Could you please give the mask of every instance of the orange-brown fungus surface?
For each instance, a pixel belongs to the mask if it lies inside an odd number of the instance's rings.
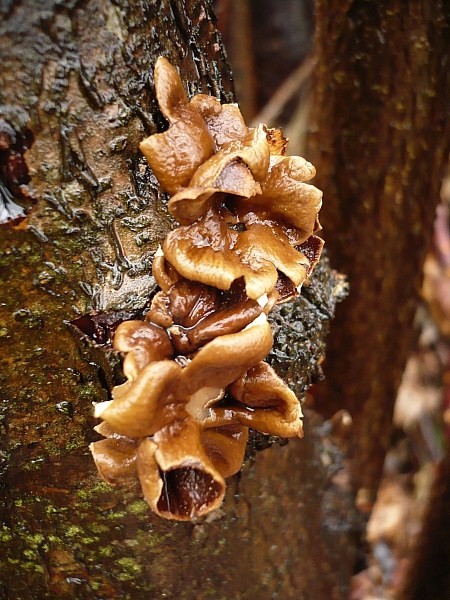
[[[167,130],[144,139],[139,146],[164,191],[170,195],[169,211],[180,225],[167,236],[153,261],[153,274],[160,288],[143,320],[121,322],[114,335],[114,348],[124,356],[123,369],[127,382],[112,389],[112,400],[96,404],[95,415],[103,421],[95,429],[105,438],[90,445],[100,475],[113,486],[137,476],[148,504],[155,513],[168,519],[191,520],[219,507],[225,494],[225,479],[241,469],[249,428],[283,437],[303,436],[301,406],[296,396],[265,361],[274,341],[266,315],[276,303],[294,298],[320,258],[323,242],[316,236],[322,193],[308,182],[315,176],[315,168],[302,157],[285,157],[287,143],[280,130],[246,126],[238,107],[201,94],[188,99],[177,70],[163,57],[155,65],[155,85],[158,104],[169,125]]]

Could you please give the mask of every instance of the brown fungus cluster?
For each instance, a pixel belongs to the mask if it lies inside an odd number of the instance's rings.
[[[281,437],[303,436],[301,407],[295,395],[264,360],[272,347],[273,337],[266,316],[274,304],[296,296],[318,260],[324,242],[313,234],[319,229],[318,217],[322,193],[307,182],[315,176],[315,168],[301,157],[285,157],[286,141],[279,130],[246,127],[237,105],[223,104],[211,96],[195,95],[189,102],[178,73],[165,58],[158,58],[155,69],[155,87],[160,108],[169,125],[167,131],[147,137],[139,146],[165,192],[170,193],[169,211],[180,224],[165,239],[153,262],[153,274],[160,288],[143,321],[123,321],[114,335],[114,349],[124,354],[123,370],[128,381],[114,388],[111,401],[96,404],[95,413],[103,422],[95,429],[105,438],[90,445],[100,475],[112,485],[138,477],[145,497],[153,511],[166,518],[188,520],[210,512],[221,504],[225,490],[225,478],[238,472],[242,465],[249,428]]]

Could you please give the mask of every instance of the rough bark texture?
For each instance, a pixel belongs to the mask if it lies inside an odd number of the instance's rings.
[[[371,500],[376,489],[390,437],[394,399],[404,365],[414,337],[412,324],[419,292],[422,264],[431,234],[434,213],[449,148],[449,123],[446,119],[449,99],[449,4],[446,0],[416,2],[361,0],[317,0],[316,45],[318,62],[308,158],[317,166],[319,184],[326,200],[321,217],[333,266],[349,275],[350,299],[341,305],[329,342],[325,384],[319,393],[319,405],[326,415],[340,408],[348,408],[354,417],[354,475],[357,488],[363,490],[360,499]]]
[[[155,286],[148,269],[158,243],[172,225],[156,182],[136,148],[140,138],[165,127],[153,95],[152,66],[161,53],[179,67],[190,93],[203,91],[231,101],[233,88],[208,1],[157,1],[93,0],[65,2],[32,0],[1,4],[0,42],[1,54],[0,117],[14,129],[15,147],[1,151],[1,176],[32,213],[17,227],[8,226],[0,231],[0,304],[1,466],[0,597],[7,599],[100,598],[247,599],[258,598],[307,599],[346,598],[352,563],[352,496],[346,484],[343,457],[324,424],[314,415],[308,416],[306,439],[260,452],[230,484],[223,510],[212,519],[196,524],[169,523],[151,515],[137,488],[116,490],[100,481],[86,447],[94,438],[91,402],[107,398],[105,377],[97,363],[84,361],[64,322],[92,309],[134,311],[143,307]],[[301,394],[317,374],[317,363],[323,353],[323,340],[342,285],[324,260],[300,301],[273,314],[276,341],[271,360]],[[14,173],[24,149],[29,175]]]

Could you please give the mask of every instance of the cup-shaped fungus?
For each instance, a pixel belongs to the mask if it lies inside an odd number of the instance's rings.
[[[231,384],[228,391],[232,399],[230,403],[224,402],[218,407],[213,407],[210,411],[210,423],[222,425],[228,422],[238,422],[261,432],[282,437],[303,437],[302,419],[302,411],[296,396],[268,364],[261,362],[247,372],[240,378]]]
[[[125,479],[136,468],[145,495],[151,507],[159,514],[173,518],[192,518],[212,509],[221,502],[225,488],[222,472],[228,475],[239,470],[237,464],[243,457],[246,440],[246,430],[237,418],[225,423],[225,431],[217,433],[217,423],[209,423],[210,407],[224,396],[225,388],[241,377],[266,356],[272,344],[272,333],[264,315],[261,324],[258,320],[238,333],[217,337],[199,350],[184,368],[174,361],[165,360],[152,362],[144,367],[133,380],[114,388],[112,401],[96,404],[96,415],[105,421],[98,430],[106,439],[92,444],[91,449],[100,472],[108,482],[115,483],[122,474]],[[214,428],[202,441],[202,434],[207,427]],[[121,457],[126,464],[120,466]]]
[[[198,168],[194,174],[188,186],[172,197],[169,202],[169,210],[180,224],[188,224],[192,223],[205,214],[214,201],[220,200],[219,194],[232,194],[240,196],[251,197],[257,194],[261,194],[261,186],[258,182],[263,181],[268,172],[270,156],[270,150],[266,132],[262,125],[249,131],[245,138],[231,142],[226,145]]]
[[[184,410],[200,421],[206,420],[210,403],[222,397],[225,388],[266,357],[272,345],[273,340],[271,329],[264,314],[240,332],[217,337],[202,347],[184,367],[174,360],[155,361],[148,364],[132,379],[113,389],[113,400],[96,404],[95,415],[107,422],[114,431],[121,435],[132,438],[137,438],[154,435],[158,430],[168,425],[175,419],[184,418]]]
[[[147,438],[140,444],[137,459],[138,474],[144,495],[151,508],[161,516],[183,520],[188,520],[202,515],[220,506],[225,492],[225,481],[219,470],[208,457],[201,441],[201,427],[191,419],[177,421],[170,426],[160,431],[151,439]]]
[[[315,233],[317,229],[317,219],[322,203],[322,192],[312,185],[304,182],[311,180],[315,175],[315,169],[311,164],[301,157],[291,157],[273,156],[267,176],[261,183],[261,194],[249,199],[242,198],[236,200],[237,207],[244,214],[252,211],[259,216],[296,229],[300,237],[299,244]]]
[[[167,332],[162,328],[152,323],[129,320],[120,324],[114,336],[114,345],[116,349],[128,353],[124,361],[123,368],[125,376],[129,379],[135,379],[139,371],[146,365],[151,362],[173,357],[174,351],[173,347]]]
[[[150,136],[141,142],[140,149],[150,164],[163,189],[171,194],[175,193],[182,187],[188,184],[195,170],[208,158],[212,155],[215,149],[215,145],[201,112],[195,105],[189,104],[181,81],[177,72],[165,58],[159,58],[156,64],[154,72],[156,95],[161,111],[170,124],[168,130],[163,133]]]
[[[137,474],[136,459],[138,444],[136,440],[128,438],[117,433],[104,421],[95,427],[95,431],[106,438],[90,444],[90,449],[99,472],[103,479],[112,485],[115,485],[124,481],[135,479]]]
[[[229,425],[218,428],[205,429],[191,419],[182,419],[173,422],[170,426],[162,429],[152,438],[146,437],[139,440],[134,440],[119,435],[105,422],[96,427],[96,431],[106,436],[106,439],[95,442],[90,447],[97,467],[104,480],[113,485],[138,477],[145,497],[153,511],[164,517],[179,520],[189,520],[203,515],[220,506],[225,490],[224,478],[235,474],[242,465],[249,429],[240,425]]]
[[[230,229],[227,225],[226,216],[221,212],[210,211],[192,225],[177,228],[169,233],[163,245],[164,254],[167,260],[183,277],[225,290],[230,289],[232,283],[243,276],[244,280],[248,297],[256,300],[264,294],[270,294],[275,288],[279,272],[284,273],[297,289],[304,282],[310,267],[310,262],[304,254],[290,245],[288,236],[279,228],[275,229],[268,224],[252,224],[241,232]]]
[[[272,346],[272,333],[264,314],[238,333],[217,337],[202,347],[184,367],[173,361],[166,360],[151,362],[142,369],[133,380],[114,388],[113,400],[97,404],[96,415],[104,421],[96,430],[107,438],[90,445],[99,473],[111,484],[138,475],[145,497],[155,512],[162,516],[177,519],[190,519],[210,511],[221,503],[225,488],[223,478],[238,471],[243,459],[247,437],[247,424],[265,433],[290,437],[301,434],[300,406],[295,396],[263,360]],[[222,404],[226,388],[233,399]]]
[[[113,348],[124,354],[123,371],[129,381],[113,389],[111,401],[96,404],[95,415],[104,421],[95,430],[106,438],[90,445],[100,475],[112,485],[138,476],[146,501],[158,516],[185,521],[206,514],[221,504],[225,491],[225,478],[238,472],[243,462],[249,427],[267,434],[285,437],[303,436],[301,405],[292,391],[264,361],[274,341],[266,316],[276,302],[283,302],[298,294],[320,257],[323,241],[316,236],[322,193],[308,182],[315,176],[315,168],[301,157],[285,157],[287,142],[279,129],[247,128],[237,105],[222,104],[215,98],[199,94],[188,100],[178,73],[165,58],[158,59],[155,69],[155,90],[161,111],[169,124],[167,131],[145,138],[139,146],[162,187],[171,197],[167,208],[181,225],[169,233],[154,257],[152,269],[159,288],[143,321],[126,321],[117,328]]]
[[[307,182],[315,176],[315,168],[302,157],[284,157],[286,142],[278,130],[269,130],[261,125],[254,129],[246,129],[238,109],[233,105],[225,105],[220,109],[217,100],[198,94],[189,103],[176,70],[164,59],[159,59],[155,71],[155,85],[162,112],[172,124],[166,132],[149,137],[141,143],[141,148],[162,186],[172,193],[178,189],[169,202],[169,210],[179,223],[188,227],[175,230],[165,240],[164,253],[169,262],[183,277],[226,290],[239,277],[246,276],[247,294],[255,300],[263,293],[269,293],[275,288],[277,271],[284,272],[297,289],[306,279],[310,264],[303,254],[292,248],[288,258],[278,251],[264,253],[262,249],[282,244],[286,247],[300,245],[317,231],[322,192]],[[205,144],[204,158],[200,162],[198,147],[203,142],[197,134],[198,123],[190,118],[183,119],[183,126],[190,133],[182,136],[173,135],[174,126],[184,113],[199,115],[214,141],[215,150],[211,152],[209,140]],[[262,228],[251,233],[252,245],[240,239],[249,225],[244,216],[249,212],[254,213]],[[244,230],[234,235],[230,232],[223,212],[224,208],[232,211]],[[279,240],[280,234],[274,231],[271,222],[279,223],[283,227],[296,231],[289,241]],[[166,181],[168,162],[175,174],[176,184],[169,186]],[[195,144],[188,162],[186,156],[187,140],[195,137]],[[156,151],[149,153],[148,148],[163,138],[167,140]],[[178,176],[180,170],[191,174],[180,183]],[[170,145],[170,154],[165,158],[165,145]],[[159,175],[161,167],[165,176]]]

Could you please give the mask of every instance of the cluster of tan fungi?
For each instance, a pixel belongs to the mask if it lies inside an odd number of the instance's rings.
[[[164,190],[170,194],[169,211],[181,225],[169,234],[153,260],[153,274],[160,288],[143,321],[123,321],[114,335],[114,348],[125,354],[123,369],[128,382],[113,388],[113,400],[96,404],[95,415],[103,420],[95,430],[105,438],[90,445],[100,475],[112,485],[138,476],[145,497],[153,511],[165,518],[188,520],[210,512],[221,504],[225,490],[225,478],[239,471],[243,461],[249,428],[281,437],[302,436],[301,408],[296,396],[265,361],[274,341],[266,316],[275,303],[294,298],[318,261],[323,243],[316,235],[322,193],[307,182],[315,175],[314,167],[301,157],[285,157],[286,141],[279,130],[246,127],[237,105],[223,104],[208,95],[195,95],[189,102],[178,73],[165,58],[158,58],[155,69],[156,92],[161,111],[169,123],[168,131],[145,138],[139,146]]]

